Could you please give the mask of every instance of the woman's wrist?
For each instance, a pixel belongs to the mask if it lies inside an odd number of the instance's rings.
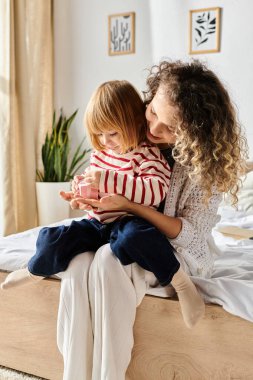
[[[128,213],[130,213],[135,214],[135,213],[140,205],[136,203],[129,200],[127,200],[126,209],[124,210]],[[148,206],[143,206],[142,204],[142,207],[146,207]]]

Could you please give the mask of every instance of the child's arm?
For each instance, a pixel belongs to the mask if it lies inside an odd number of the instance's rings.
[[[145,155],[142,153],[136,155],[133,160],[135,164],[135,175],[124,174],[124,171],[119,171],[105,170],[101,172],[99,187],[100,192],[121,195],[134,202],[149,206],[158,206],[163,199],[164,199],[168,189],[171,173],[169,166],[157,148],[152,148],[152,151],[145,149]]]

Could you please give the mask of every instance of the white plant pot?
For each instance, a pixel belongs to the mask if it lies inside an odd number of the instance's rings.
[[[65,201],[60,197],[59,193],[61,190],[66,191],[70,191],[70,182],[36,182],[37,207],[38,213],[38,219],[39,225],[48,225],[52,223],[57,222],[61,220],[69,218],[70,212],[70,208],[69,203]]]

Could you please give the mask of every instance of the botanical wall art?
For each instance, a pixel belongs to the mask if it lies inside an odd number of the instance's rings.
[[[189,12],[190,20],[189,25],[190,23],[189,38],[190,36],[189,47],[189,53],[192,54],[211,53],[220,51],[220,18],[221,8],[217,7],[213,8],[208,8],[192,10]]]
[[[108,18],[109,25],[108,30],[109,31],[108,42],[109,43],[108,50],[109,55],[130,54],[135,52],[135,15],[134,11],[129,13],[125,13],[110,15]]]

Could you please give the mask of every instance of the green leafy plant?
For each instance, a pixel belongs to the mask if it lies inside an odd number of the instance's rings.
[[[72,179],[76,172],[88,161],[84,158],[91,149],[83,149],[84,138],[79,145],[76,150],[69,165],[70,146],[69,129],[77,113],[77,109],[69,118],[65,117],[61,109],[61,114],[56,122],[56,111],[53,115],[52,130],[46,134],[45,142],[42,147],[42,153],[43,171],[36,170],[37,180],[41,182],[66,182]]]

